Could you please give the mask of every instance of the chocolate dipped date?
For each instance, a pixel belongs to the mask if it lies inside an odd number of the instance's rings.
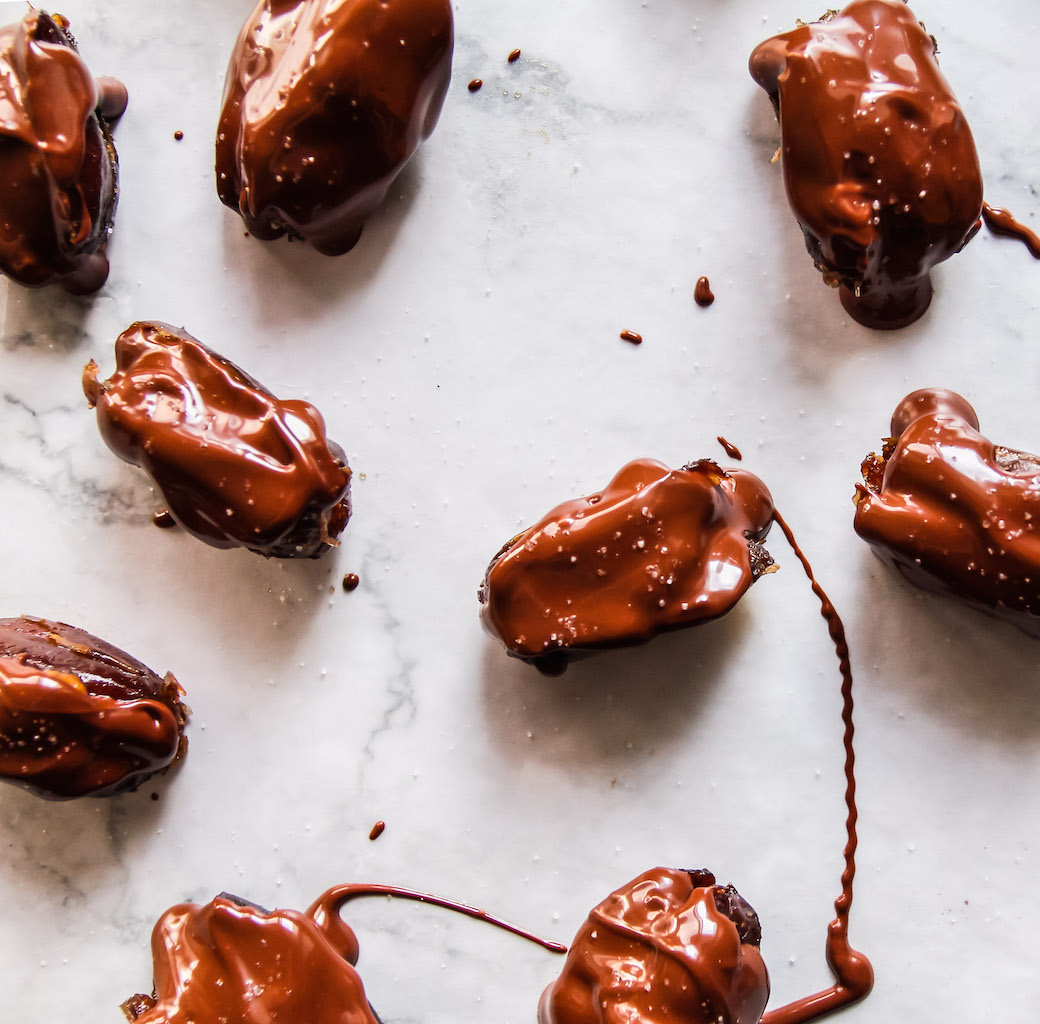
[[[335,544],[350,515],[349,491],[350,473],[342,448],[327,439],[322,415],[306,401],[277,399],[256,380],[185,332],[158,322],[137,322],[121,334],[115,343],[116,371],[108,381],[99,380],[98,367],[92,360],[84,370],[83,387],[90,404],[96,406],[99,429],[105,442],[123,460],[148,472],[177,523],[211,546],[226,548],[240,546],[267,556],[285,558],[318,557]]]
[[[290,910],[268,911],[224,893],[205,905],[183,904],[172,907],[158,920],[152,935],[154,982],[153,995],[137,994],[122,1004],[126,1018],[139,1024],[217,1024],[222,1021],[269,1020],[297,1024],[378,1024],[357,971],[358,943],[351,929],[339,919],[318,921],[313,915]]]
[[[181,688],[171,673],[162,678],[131,656],[86,631],[58,622],[23,617],[0,620],[0,778],[46,798],[60,800],[84,796],[109,796],[136,788],[148,777],[170,765],[187,748],[183,733],[187,710],[180,700]]]
[[[932,297],[931,269],[960,250],[978,229],[983,199],[979,162],[967,122],[935,60],[936,44],[903,0],[855,0],[841,11],[764,41],[750,55],[750,74],[771,97],[781,128],[780,156],[787,196],[813,260],[828,284],[839,287],[842,304],[852,317],[868,327],[884,329],[903,327],[923,315]]]
[[[862,467],[864,484],[857,487],[854,529],[883,561],[919,587],[959,598],[977,608],[1011,622],[1030,635],[1040,638],[1040,457],[994,444],[980,433],[976,413],[964,397],[942,388],[925,388],[906,396],[892,415],[891,433],[881,452],[868,456]]]
[[[0,271],[20,284],[34,288],[55,282],[74,295],[94,292],[106,282],[109,269],[106,250],[117,199],[117,158],[107,122],[119,117],[126,105],[126,89],[113,79],[95,80],[78,52],[65,20],[31,8],[20,23],[0,29],[0,177],[4,184],[0,194]]]
[[[392,182],[436,124],[449,83],[454,37],[450,0],[261,0],[243,27],[230,57],[216,142],[216,183],[220,201],[241,215],[250,233],[264,240],[286,235],[304,240],[326,255],[340,255],[356,245],[364,220],[381,205]]]
[[[758,1024],[770,992],[768,973],[760,952],[761,930],[757,915],[731,886],[718,886],[711,872],[654,868],[615,891],[593,909],[572,942],[560,977],[544,991],[538,1011],[538,1024],[614,1024],[623,1020],[652,1024],[681,1021],[685,1024]]]
[[[152,933],[154,987],[152,995],[136,994],[121,1005],[127,1019],[138,1024],[223,1024],[260,1021],[282,1024],[380,1024],[369,1003],[356,968],[360,950],[354,931],[342,920],[341,911],[345,903],[361,897],[397,897],[448,909],[496,926],[558,953],[565,949],[475,908],[421,892],[386,885],[348,884],[329,889],[304,913],[291,910],[270,911],[225,892],[206,905],[180,904],[162,915]]]
[[[660,633],[709,621],[727,613],[759,576],[773,569],[773,561],[762,545],[773,520],[773,501],[762,480],[742,469],[724,470],[711,460],[701,460],[674,471],[654,460],[642,459],[627,464],[602,491],[561,504],[502,548],[489,565],[478,595],[485,629],[504,643],[508,652],[550,673],[564,670],[567,658],[575,653],[644,643]]]

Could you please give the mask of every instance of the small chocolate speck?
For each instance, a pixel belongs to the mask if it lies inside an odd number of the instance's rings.
[[[167,529],[177,526],[176,521],[172,515],[168,510],[161,510],[154,513],[152,520],[154,525],[159,528]]]
[[[738,461],[742,461],[742,454],[738,448],[721,435],[717,437],[718,443],[722,446],[728,456]]]
[[[152,801],[159,801],[160,797],[158,792],[153,792],[149,795]]]
[[[475,78],[468,83],[468,89],[472,94],[480,90],[483,84],[482,78]]]
[[[634,345],[638,345],[642,343],[643,339],[642,335],[628,329],[621,331],[619,336],[621,339]]]
[[[694,292],[694,298],[696,303],[703,308],[710,306],[714,301],[714,295],[711,290],[709,281],[706,276],[700,276],[697,281]]]
[[[343,590],[348,593],[354,591],[360,585],[360,579],[358,575],[354,573],[349,573],[343,576],[342,585]]]
[[[173,135],[174,139],[179,142],[184,139],[184,133],[180,130],[176,130]]]
[[[384,821],[380,820],[373,825],[368,838],[372,841],[377,840],[384,831],[386,826]]]
[[[511,64],[516,62],[520,58],[521,54],[521,48],[516,48],[510,52],[507,58],[507,62]]]

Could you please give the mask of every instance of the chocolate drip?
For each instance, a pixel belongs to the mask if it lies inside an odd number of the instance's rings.
[[[783,517],[774,509],[774,518],[801,565],[821,606],[821,612],[836,650],[841,677],[844,760],[846,819],[846,842],[843,854],[844,868],[841,877],[841,893],[834,903],[836,916],[828,928],[825,951],[827,962],[836,983],[827,989],[766,1013],[761,1024],[805,1024],[867,997],[873,986],[873,969],[866,957],[851,947],[848,937],[849,915],[852,907],[858,815],[856,800],[852,676],[848,646],[842,621],[830,600],[814,576],[811,566]]]
[[[705,276],[700,276],[696,283],[694,293],[694,299],[699,307],[706,308],[713,304],[715,297],[710,287],[709,279]]]
[[[982,210],[982,216],[989,230],[995,235],[1013,238],[1023,242],[1032,256],[1040,260],[1040,237],[1025,225],[1020,222],[1006,209],[994,207],[984,203]]]
[[[729,457],[737,461],[742,461],[742,455],[739,449],[720,434],[716,439]]]
[[[561,672],[573,654],[642,643],[665,631],[696,625],[726,614],[760,576],[772,570],[772,560],[762,545],[772,522],[772,500],[762,480],[742,469],[725,470],[707,459],[674,470],[647,458],[626,465],[601,492],[566,502],[508,543],[491,562],[479,592],[484,626],[513,655],[530,661],[546,673]]]
[[[891,420],[891,435],[880,454],[869,455],[862,465],[865,484],[857,488],[854,528],[881,559],[919,587],[960,598],[976,608],[1007,620],[1032,636],[1040,637],[1040,549],[1036,546],[1040,521],[1040,457],[994,444],[980,433],[976,413],[962,396],[942,388],[926,388],[912,393],[899,404]]]
[[[636,332],[627,329],[620,332],[620,338],[634,345],[638,345],[642,343],[643,339],[642,335]]]
[[[356,965],[360,953],[356,935],[339,914],[349,900],[372,896],[389,896],[418,901],[464,914],[508,931],[554,952],[565,952],[561,945],[542,939],[481,910],[435,896],[393,886],[353,884],[334,887],[319,897],[305,913],[289,910],[268,911],[241,898],[222,893],[207,905],[182,904],[167,910],[153,929],[154,996],[136,994],[121,1005],[126,1018],[139,1024],[200,1024],[204,1021],[304,1021],[308,1024],[380,1024],[368,1002]]]
[[[483,85],[483,80],[479,78],[475,78],[469,82],[467,88],[472,93],[479,91]]]
[[[31,9],[19,24],[0,29],[0,140],[0,177],[5,183],[0,198],[0,220],[5,225],[0,237],[0,271],[24,286],[37,287],[55,282],[74,295],[97,291],[106,281],[110,267],[105,252],[116,206],[117,190],[117,159],[106,119],[116,119],[126,106],[126,88],[114,79],[94,79],[78,52],[65,20]]]
[[[176,521],[200,540],[219,548],[242,546],[270,557],[318,557],[335,544],[349,517],[349,470],[342,450],[327,439],[323,416],[308,402],[279,400],[250,376],[182,330],[157,322],[137,322],[116,339],[116,373],[102,382],[92,360],[84,370],[83,387],[89,402],[96,406],[99,430],[108,446],[123,460],[144,469],[156,484]]]
[[[450,0],[351,0],[261,0],[243,27],[230,57],[216,142],[216,184],[221,202],[240,213],[249,231],[261,240],[287,235],[304,239],[325,255],[340,255],[356,245],[364,221],[381,205],[392,182],[436,124],[449,83],[453,45],[453,18]]]
[[[516,62],[521,56],[522,52],[520,48],[516,48],[510,52],[507,58],[508,63],[512,64]]]
[[[890,329],[905,326],[923,315],[932,297],[931,268],[960,250],[975,233],[982,208],[982,184],[977,155],[967,122],[935,60],[936,43],[902,0],[855,0],[842,11],[764,41],[750,55],[750,74],[771,97],[781,128],[781,156],[787,197],[805,236],[806,247],[827,283],[839,287],[842,304],[854,319],[870,328]]]
[[[62,800],[85,796],[108,796],[134,789],[183,754],[186,744],[183,731],[188,712],[181,702],[181,689],[173,675],[161,677],[118,648],[85,631],[62,623],[25,617],[0,620],[0,778],[48,799]]]
[[[539,1024],[612,1024],[621,1020],[652,1024],[680,1021],[690,1024],[806,1024],[865,997],[873,986],[873,970],[868,960],[850,946],[848,935],[857,849],[852,674],[844,626],[783,517],[773,509],[771,515],[790,544],[816,594],[838,658],[841,680],[846,816],[846,838],[840,896],[834,901],[836,916],[828,928],[825,955],[836,982],[830,988],[764,1014],[769,992],[768,976],[759,951],[762,930],[756,913],[732,886],[717,886],[712,872],[653,869],[619,889],[590,912],[587,922],[573,941],[561,976],[544,992],[539,1009]]]
[[[380,820],[373,825],[369,835],[369,840],[374,841],[380,837],[383,833],[385,831],[386,825],[384,821]]]

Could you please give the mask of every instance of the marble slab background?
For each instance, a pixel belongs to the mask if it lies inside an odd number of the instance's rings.
[[[565,943],[602,896],[651,865],[709,866],[759,910],[776,1005],[829,983],[821,951],[840,872],[843,822],[838,674],[815,601],[779,536],[769,546],[781,565],[723,622],[577,665],[553,681],[506,657],[479,629],[475,591],[487,562],[506,538],[564,498],[598,488],[630,457],[722,458],[717,433],[737,444],[791,523],[849,627],[856,681],[861,839],[852,939],[875,963],[877,990],[848,1020],[1034,1020],[1040,984],[1031,948],[1037,915],[1040,645],[1013,629],[912,589],[880,566],[850,529],[859,460],[880,443],[893,406],[909,389],[938,383],[966,393],[990,436],[1014,447],[1040,449],[1035,403],[1040,376],[1040,267],[1021,246],[982,234],[936,274],[936,301],[920,323],[889,336],[851,324],[813,269],[783,199],[771,106],[746,74],[746,56],[759,39],[819,13],[799,0],[527,0],[522,4],[460,0],[453,81],[440,125],[351,254],[331,261],[297,245],[253,241],[216,199],[212,179],[213,134],[229,47],[253,0],[70,0],[62,5],[92,69],[125,79],[132,104],[117,130],[122,189],[107,286],[92,301],[0,285],[0,550],[4,615],[34,613],[83,625],[182,681],[193,709],[185,764],[131,796],[51,805],[7,786],[0,794],[1,1019],[120,1021],[119,1002],[151,987],[150,928],[166,906],[231,890],[265,905],[303,908],[326,886],[349,880],[395,882],[470,901]],[[287,564],[212,549],[149,522],[160,500],[101,444],[78,383],[88,357],[110,370],[113,337],[138,317],[180,324],[276,390],[315,402],[351,458],[356,511],[341,548],[321,563]],[[533,1021],[539,994],[560,963],[534,947],[433,909],[379,902],[351,906],[368,996],[387,1024]],[[941,43],[941,62],[973,125],[991,202],[1040,222],[1036,5],[1026,0],[919,0],[914,8]],[[691,301],[697,276],[708,274],[718,300],[706,311]],[[352,570],[363,582],[352,595],[337,585]],[[638,349],[617,338],[626,327],[645,336]],[[5,23],[21,16],[22,4],[1,3]]]

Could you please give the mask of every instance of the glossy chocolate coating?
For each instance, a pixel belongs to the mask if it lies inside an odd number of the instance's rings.
[[[322,415],[306,401],[281,401],[248,375],[183,331],[157,322],[137,322],[120,335],[115,344],[116,372],[108,381],[101,381],[93,361],[84,369],[83,386],[88,399],[97,409],[98,426],[106,443],[123,460],[145,469],[161,492],[171,514],[185,529],[212,546],[224,548],[241,546],[271,557],[318,557],[333,544],[349,518],[349,470],[342,449],[327,439]]]
[[[491,562],[479,592],[485,629],[504,643],[509,653],[537,664],[543,671],[560,671],[571,653],[644,643],[662,632],[705,622],[727,613],[758,577],[772,568],[772,560],[762,545],[774,516],[771,496],[762,481],[743,469],[724,470],[708,459],[674,470],[646,458],[627,464],[602,491],[563,503],[530,528],[508,543]]]
[[[757,915],[732,887],[719,887],[709,872],[654,868],[614,892],[590,912],[589,917],[572,942],[561,975],[544,993],[538,1011],[538,1024],[612,1024],[623,1021],[638,1021],[642,1024],[758,1024],[769,996],[769,979],[759,948],[761,933]]]
[[[858,487],[855,528],[881,558],[919,587],[959,597],[980,609],[1008,620],[1032,636],[1040,637],[1040,457],[994,444],[979,433],[977,415],[964,398],[943,388],[928,388],[911,394],[898,405],[891,424],[892,434],[882,453],[867,457],[862,467],[866,486]]]
[[[146,778],[170,764],[185,748],[183,729],[187,713],[180,700],[181,689],[172,674],[162,678],[133,657],[85,631],[62,623],[24,617],[0,620],[0,778],[49,799],[67,799],[82,796],[107,796],[137,788]]]
[[[212,1024],[263,1020],[305,1024],[379,1024],[366,999],[362,982],[355,968],[359,946],[352,930],[335,915],[323,919],[290,910],[267,911],[225,894],[205,905],[181,904],[164,913],[153,930],[154,995],[136,995],[122,1005],[127,1019],[142,1024]]]
[[[169,909],[153,929],[154,995],[137,994],[122,1004],[127,1019],[145,1024],[233,1024],[237,1022],[292,1024],[379,1024],[379,1019],[367,1002],[361,980],[354,968],[359,956],[358,939],[340,915],[345,903],[362,897],[396,897],[447,909],[506,930],[556,953],[565,949],[476,908],[426,893],[382,884],[346,884],[326,890],[304,914],[283,910],[269,911],[225,892],[203,907],[187,903]]]
[[[982,183],[977,155],[967,122],[936,62],[936,43],[902,0],[854,0],[842,12],[764,41],[750,56],[750,73],[772,98],[780,124],[782,166],[789,203],[805,235],[807,248],[828,283],[840,286],[843,305],[857,321],[873,328],[898,328],[922,316],[931,299],[930,269],[960,250],[977,229],[982,208]]]
[[[287,234],[305,240],[326,255],[338,255],[354,247],[365,219],[382,204],[391,183],[436,124],[449,83],[454,36],[450,0],[261,0],[241,31],[229,63],[216,145],[217,191],[222,202],[241,214],[250,233],[269,240]]]
[[[109,276],[105,250],[115,210],[117,190],[117,160],[105,117],[118,117],[125,105],[125,90],[112,80],[96,82],[80,56],[63,20],[31,9],[21,23],[0,29],[0,215],[0,271],[20,284],[35,287],[57,282],[69,292],[83,294],[98,290]]]

